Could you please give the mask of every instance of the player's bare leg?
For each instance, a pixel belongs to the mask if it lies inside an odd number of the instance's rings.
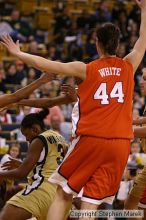
[[[16,220],[26,220],[32,217],[32,214],[30,213],[26,210],[22,208],[17,207],[13,205],[7,204],[3,209],[0,214],[0,220],[9,220],[7,219]]]
[[[125,202],[124,207],[124,208],[128,210],[133,209],[138,209],[139,198],[134,196],[131,194],[129,194],[128,197]]]
[[[60,186],[59,186],[57,190],[55,198],[49,209],[48,213],[47,220],[66,220],[68,216],[71,206],[72,202],[72,195],[70,194],[65,193]]]
[[[131,194],[129,194],[128,197],[125,202],[124,207],[125,209],[130,210],[138,210],[138,208],[139,198],[134,196]],[[138,220],[142,220],[142,218],[129,218],[129,220],[136,220],[134,219]],[[144,217],[143,219],[145,219]]]
[[[93,210],[97,211],[98,207],[98,205],[86,202],[82,201],[81,204],[81,210]],[[89,218],[85,217],[84,219],[84,217],[79,219],[82,220],[95,220],[95,217],[91,218],[89,215]]]

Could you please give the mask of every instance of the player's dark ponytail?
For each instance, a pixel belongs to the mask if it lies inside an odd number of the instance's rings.
[[[38,120],[44,120],[49,113],[49,110],[47,109],[43,109],[43,110],[37,113],[36,114],[37,119],[38,117]]]
[[[32,113],[25,116],[21,123],[21,127],[24,128],[31,128],[32,126],[32,125],[36,124],[40,126],[42,130],[43,128],[44,130],[45,126],[43,121],[48,114],[49,114],[49,110],[47,109],[43,109],[43,110],[37,113]]]

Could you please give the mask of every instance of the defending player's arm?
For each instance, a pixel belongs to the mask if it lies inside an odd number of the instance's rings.
[[[20,106],[27,106],[39,108],[49,108],[57,105],[68,104],[74,102],[78,101],[77,100],[77,97],[75,89],[72,86],[68,85],[63,85],[62,88],[63,95],[61,95],[57,97],[52,98],[48,98],[32,99],[22,100],[17,104]]]
[[[52,98],[48,98],[32,99],[24,99],[17,103],[12,104],[5,107],[1,109],[0,108],[0,112],[5,110],[8,109],[12,108],[16,108],[20,106],[28,106],[38,108],[49,108],[58,105],[67,104],[78,101],[77,100],[77,96],[75,88],[69,85],[63,85],[62,88],[62,92],[63,94],[57,97]]]
[[[144,127],[135,127],[134,130],[134,136],[137,138],[146,138],[146,126],[142,126]]]
[[[26,177],[33,168],[37,162],[40,156],[42,150],[44,146],[43,142],[40,139],[36,138],[31,143],[28,149],[28,152],[26,158],[18,168],[13,170],[5,171],[1,171],[0,174],[0,180],[7,178],[12,179],[20,179]]]
[[[10,104],[18,102],[22,99],[23,99],[30,95],[32,92],[43,84],[48,82],[49,81],[53,79],[53,75],[43,74],[41,77],[27,86],[21,89],[20,89],[14,93],[10,94],[1,95],[0,98],[0,108],[4,107]]]
[[[70,76],[76,76],[84,80],[86,77],[86,64],[82,63],[84,62],[74,61],[76,62],[63,63],[55,61],[52,61],[39,56],[31,55],[27,53],[25,53],[20,50],[19,41],[16,42],[16,45],[13,41],[10,36],[4,36],[0,38],[2,39],[2,41],[1,43],[8,49],[10,53],[16,56],[27,64],[32,66],[35,67],[35,68],[45,72],[51,72],[55,74],[58,74]]]
[[[146,47],[146,0],[136,0],[137,3],[141,10],[141,19],[140,32],[139,37],[131,53],[128,54],[124,59],[128,60],[133,66],[134,72],[136,71],[139,65],[140,64],[145,53]]]

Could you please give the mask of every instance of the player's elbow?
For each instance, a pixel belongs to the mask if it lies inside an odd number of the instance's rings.
[[[29,173],[30,172],[24,169],[19,168],[16,170],[15,177],[17,179],[22,179],[26,177],[27,177],[27,176]]]
[[[22,172],[17,174],[17,179],[22,179],[26,177],[27,177],[27,173],[26,172]]]

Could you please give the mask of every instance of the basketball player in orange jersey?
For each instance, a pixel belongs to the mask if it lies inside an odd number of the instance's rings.
[[[77,76],[81,78],[83,82],[79,85],[77,94],[78,96],[78,101],[75,105],[72,116],[73,124],[73,140],[68,152],[62,164],[57,170],[49,179],[50,182],[58,184],[58,190],[55,198],[48,212],[48,220],[63,220],[72,200],[72,196],[78,194],[83,187],[83,194],[81,208],[83,210],[96,210],[102,202],[113,203],[114,196],[118,189],[130,150],[130,141],[133,137],[132,126],[132,102],[134,82],[133,81],[133,73],[138,67],[144,55],[146,47],[146,0],[135,0],[141,9],[141,18],[140,35],[131,53],[123,59],[116,57],[116,51],[118,46],[120,35],[119,29],[115,25],[108,23],[101,26],[96,32],[97,36],[96,45],[100,58],[86,65],[82,62],[75,61],[75,62],[64,63],[47,60],[41,57],[28,54],[21,51],[19,45],[19,41],[15,44],[9,36],[2,37],[2,44],[14,55],[18,57],[26,63],[38,69],[57,74],[61,74],[71,76]],[[87,218],[81,217],[82,220]]]

